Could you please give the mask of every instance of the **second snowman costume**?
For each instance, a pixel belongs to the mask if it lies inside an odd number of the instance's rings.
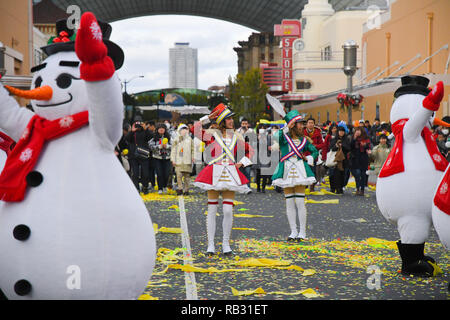
[[[441,178],[448,163],[439,151],[430,129],[443,96],[443,83],[439,81],[431,92],[428,88],[429,79],[419,76],[406,76],[401,79],[402,85],[394,94],[396,99],[391,110],[390,119],[395,137],[395,143],[389,155],[380,172],[377,183],[376,194],[378,206],[384,217],[389,221],[396,224],[401,238],[397,243],[400,256],[402,260],[401,270],[403,274],[413,274],[419,276],[435,276],[439,270],[433,258],[424,255],[424,249],[425,243],[428,238],[432,221],[431,214],[431,204],[435,189]]]

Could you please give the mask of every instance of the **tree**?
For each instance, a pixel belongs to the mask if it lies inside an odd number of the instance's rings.
[[[248,70],[244,75],[238,73],[234,80],[229,76],[230,99],[229,99],[231,107],[238,117],[245,117],[254,121],[255,122],[264,116],[266,106],[265,103],[265,96],[268,91],[268,88],[266,84],[262,82],[262,77],[260,69],[256,68]]]

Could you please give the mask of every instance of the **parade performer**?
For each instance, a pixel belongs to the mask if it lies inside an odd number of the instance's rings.
[[[250,159],[253,155],[253,150],[244,140],[243,136],[234,130],[233,112],[223,104],[219,104],[210,115],[202,118],[191,127],[191,132],[206,144],[205,154],[207,165],[198,175],[193,184],[208,193],[207,232],[208,247],[207,248],[207,254],[215,254],[215,248],[214,240],[216,227],[216,215],[218,208],[218,201],[220,193],[222,194],[223,204],[223,231],[222,252],[227,255],[231,254],[230,239],[233,220],[233,211],[235,192],[242,193],[248,193],[252,190],[247,186],[248,181],[242,172],[238,169],[242,166],[247,166],[252,164]],[[219,129],[213,129],[203,130],[202,125],[208,124],[213,119]]]
[[[114,149],[122,135],[123,106],[120,82],[115,72],[123,64],[123,50],[108,39],[112,29],[109,24],[98,22],[91,12],[82,15],[76,36],[64,20],[57,22],[57,36],[50,39],[48,45],[42,48],[48,57],[42,64],[33,68],[32,90],[20,90],[0,85],[0,128],[18,142],[9,155],[0,178],[0,244],[0,289],[8,299],[136,299],[142,294],[151,276],[155,261],[156,252],[153,226],[147,210],[135,187],[115,156]],[[30,99],[34,112],[19,106],[4,88],[16,95]]]
[[[269,95],[267,95],[268,101],[280,115],[284,116],[287,125],[274,136],[274,140],[278,142],[281,153],[281,158],[276,170],[272,177],[272,185],[283,188],[286,202],[286,212],[291,232],[287,239],[289,241],[300,241],[306,239],[306,231],[307,213],[305,203],[305,189],[307,185],[311,185],[316,182],[315,176],[310,167],[318,157],[319,153],[309,138],[304,136],[303,119],[297,110],[292,110],[286,115],[283,108],[277,100]],[[299,231],[297,231],[297,214],[299,219]],[[309,152],[309,155],[305,156],[304,152]]]
[[[395,139],[395,143],[381,170],[377,181],[376,196],[379,209],[387,220],[397,225],[400,239],[397,243],[399,253],[402,261],[401,272],[406,275],[410,274],[427,277],[435,275],[440,271],[434,259],[424,254],[424,245],[428,238],[432,220],[432,200],[438,184],[448,164],[446,160],[439,151],[430,129],[432,123],[438,121],[434,116],[440,105],[443,95],[443,82],[438,82],[432,91],[427,87],[429,82],[427,78],[419,76],[406,76],[401,79],[402,84],[396,91],[394,95],[396,99],[391,109],[390,118]]]

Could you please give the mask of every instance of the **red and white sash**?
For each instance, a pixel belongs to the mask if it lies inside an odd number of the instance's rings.
[[[284,156],[280,159],[280,162],[284,162],[285,161],[291,157],[295,155],[304,160],[305,158],[302,153],[301,153],[305,146],[306,146],[307,139],[305,136],[299,145],[297,147],[291,138],[286,134],[284,134],[284,136],[288,143],[291,148],[291,152],[290,152]]]

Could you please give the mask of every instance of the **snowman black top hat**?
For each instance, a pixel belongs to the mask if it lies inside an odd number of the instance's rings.
[[[50,38],[47,45],[41,48],[48,56],[63,51],[75,51],[75,40],[76,34],[73,29],[69,28],[67,24],[67,19],[63,19],[56,22],[56,31],[57,35]],[[108,50],[108,56],[113,60],[116,71],[123,65],[124,59],[124,54],[122,49],[118,45],[113,42],[109,40],[111,34],[112,28],[110,24],[101,21],[97,21],[102,31],[103,41],[106,46]]]
[[[431,90],[428,87],[429,82],[430,82],[428,78],[421,76],[412,75],[414,76],[405,76],[401,78],[402,86],[397,89],[394,94],[394,97],[397,98],[402,95],[407,94],[419,94],[427,96]]]

